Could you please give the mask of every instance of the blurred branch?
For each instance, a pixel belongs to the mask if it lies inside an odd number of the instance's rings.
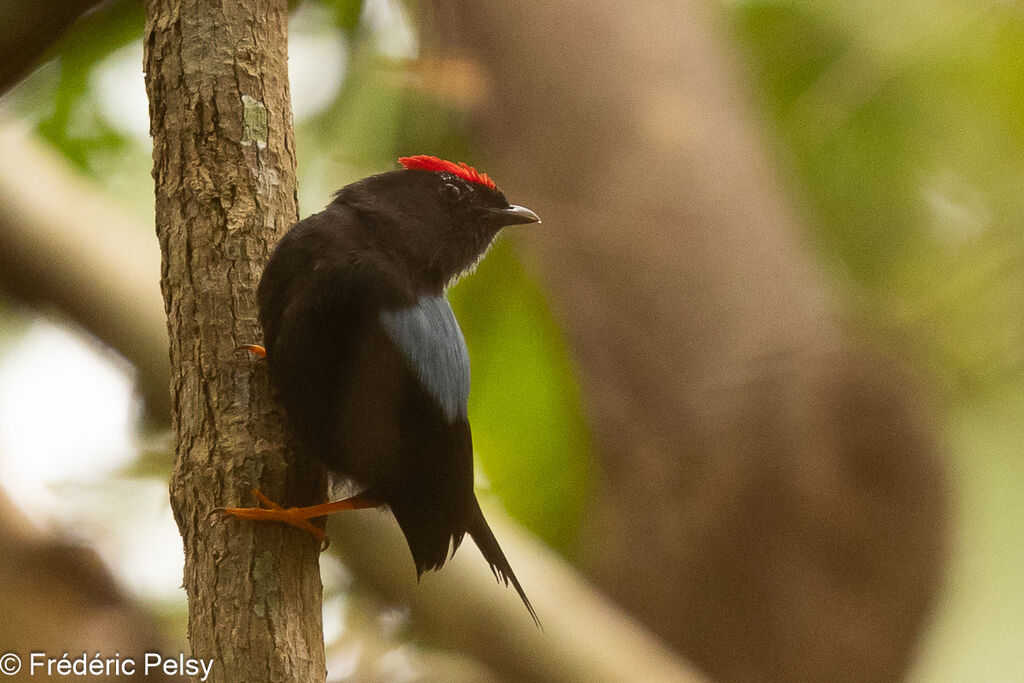
[[[334,547],[361,580],[388,598],[413,604],[413,617],[422,636],[448,648],[469,654],[514,678],[555,681],[579,678],[573,672],[587,672],[586,680],[603,681],[634,680],[669,681],[701,680],[693,668],[611,603],[542,544],[525,536],[493,509],[487,514],[539,610],[547,631],[539,634],[512,593],[498,588],[479,562],[463,562],[476,549],[467,545],[441,573],[426,575],[418,588],[407,550],[394,524],[375,513],[336,516],[331,522]],[[154,278],[158,277],[157,245],[128,235],[144,235],[146,230],[117,215],[107,202],[78,182],[69,180],[69,171],[18,134],[0,130],[0,173],[0,180],[14,174],[4,160],[14,158],[29,185],[0,183],[4,205],[25,207],[9,217],[0,205],[0,262],[4,279],[13,265],[28,282],[43,281],[33,300],[76,307],[78,321],[95,332],[106,328],[94,322],[115,321],[119,330],[112,343],[138,367],[140,385],[166,388],[168,366],[143,362],[156,346],[166,360],[166,327]],[[52,196],[67,196],[74,205],[93,208],[64,218],[47,218],[40,226],[17,228],[22,232],[38,232],[25,243],[38,246],[26,249],[21,241],[5,242],[17,216],[53,212]],[[53,277],[65,269],[84,274],[76,277]],[[32,202],[43,202],[43,206],[29,211]],[[148,339],[151,346],[127,341]]]
[[[0,5],[0,88],[0,95],[23,77],[50,46],[57,41],[68,27],[79,17],[91,8],[101,4],[101,0],[4,0]]]
[[[32,140],[29,131],[0,121],[0,286],[16,297],[34,305],[53,306],[129,359],[137,369],[137,382],[150,416],[163,423],[169,419],[168,360],[166,327],[159,287],[160,266],[159,247],[153,230],[133,223],[114,203],[103,198],[53,152]]]
[[[518,528],[508,517],[485,501],[481,502],[524,586],[528,588],[544,628],[542,633],[524,614],[514,592],[496,587],[493,575],[481,570],[476,548],[466,543],[441,572],[425,574],[418,584],[403,536],[387,515],[374,511],[337,515],[331,519],[332,550],[384,599],[412,606],[412,627],[423,641],[472,655],[509,681],[578,681],[617,683],[621,681],[684,682],[705,680],[700,673],[580,577],[577,571]]]
[[[160,638],[158,625],[123,595],[94,553],[84,548],[61,543],[33,527],[0,491],[0,583],[4,590],[0,606],[0,641],[5,652],[13,652],[21,656],[25,673],[28,669],[28,653],[44,651],[51,657],[60,657],[66,652],[72,660],[84,653],[111,656],[116,651],[122,657],[141,662],[147,652],[170,653]],[[108,676],[97,680],[124,680],[123,676]],[[171,680],[161,673],[155,674],[158,680]],[[141,670],[131,680],[144,678]]]

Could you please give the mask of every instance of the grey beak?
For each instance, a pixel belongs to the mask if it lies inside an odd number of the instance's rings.
[[[518,205],[511,205],[503,209],[488,209],[493,213],[501,217],[504,226],[534,223],[541,223],[540,217],[535,213],[529,209]]]

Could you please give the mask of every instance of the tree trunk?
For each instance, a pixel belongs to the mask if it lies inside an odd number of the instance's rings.
[[[280,412],[270,396],[263,364],[233,350],[240,343],[259,342],[254,297],[258,277],[273,245],[297,218],[294,145],[287,78],[287,8],[285,0],[209,3],[196,0],[148,0],[145,39],[145,67],[154,149],[157,230],[162,252],[161,282],[170,340],[172,420],[177,435],[176,461],[171,483],[172,506],[184,541],[186,559],[184,583],[189,599],[189,635],[195,657],[214,659],[214,681],[313,681],[325,679],[317,541],[308,534],[276,524],[253,525],[210,515],[216,506],[256,504],[248,492],[255,487],[288,504],[303,504],[323,496],[320,473],[296,470],[285,447]]]

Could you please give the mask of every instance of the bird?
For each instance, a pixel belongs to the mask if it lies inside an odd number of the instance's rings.
[[[445,293],[449,287],[476,266],[502,228],[542,222],[534,211],[510,203],[489,176],[464,163],[419,154],[398,159],[401,168],[373,175],[343,187],[324,210],[299,221],[279,240],[261,276],[256,297],[265,344],[239,346],[267,359],[270,383],[282,403],[290,446],[298,458],[316,460],[331,474],[355,485],[360,493],[346,499],[305,507],[285,508],[254,490],[263,507],[221,509],[227,515],[242,519],[284,522],[309,531],[326,544],[325,531],[308,520],[344,510],[377,507],[389,508],[408,543],[417,574],[440,569],[469,534],[499,581],[512,585],[538,627],[541,622],[485,518],[474,491],[473,450],[468,411],[470,368],[467,345]]]

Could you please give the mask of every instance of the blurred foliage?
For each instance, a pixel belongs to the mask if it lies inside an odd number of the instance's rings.
[[[95,66],[113,51],[139,39],[144,26],[145,14],[143,4],[134,0],[119,0],[102,4],[76,22],[55,49],[60,68],[59,79],[54,92],[52,113],[37,124],[40,134],[63,153],[68,160],[87,170],[91,158],[100,155],[117,155],[123,152],[128,144],[124,136],[97,114],[95,99],[89,96],[90,77]]]
[[[1020,680],[1024,672],[1018,637],[1024,626],[1024,591],[1019,580],[1024,531],[1018,510],[1024,475],[1020,453],[1024,408],[1024,321],[1020,318],[1024,290],[1024,192],[1024,79],[1024,11],[1019,3],[956,0],[942,3],[920,1],[832,3],[821,0],[731,2],[727,8],[765,119],[776,140],[776,156],[804,206],[811,237],[832,274],[836,289],[862,321],[904,350],[942,391],[943,430],[949,452],[956,538],[947,591],[913,681]]]
[[[959,683],[963,681],[1016,681],[1024,679],[1024,652],[1020,647],[1020,634],[1024,628],[1024,593],[1021,582],[1021,559],[1024,555],[1024,516],[1018,514],[1024,482],[1024,469],[1021,465],[1020,444],[1024,443],[1024,392],[995,392],[956,412],[948,426],[949,445],[956,458],[952,465],[956,485],[955,512],[959,528],[955,562],[950,571],[944,599],[911,681],[926,683]]]
[[[739,2],[732,5],[731,17],[768,122],[777,135],[779,151],[810,214],[813,237],[853,304],[896,337],[910,342],[931,376],[939,378],[951,398],[967,397],[1019,382],[1024,363],[1024,326],[1013,312],[1024,294],[1024,238],[1019,226],[1024,207],[1021,183],[1024,178],[1024,80],[1024,18],[1019,4],[990,2],[882,2],[832,3],[808,0],[800,2]]]
[[[475,449],[490,480],[491,489],[505,501],[510,514],[558,549],[572,549],[586,500],[588,476],[588,439],[565,343],[541,292],[518,262],[507,238],[501,238],[473,275],[449,293],[471,350],[473,385],[470,401]]]
[[[352,32],[359,28],[360,20],[363,10],[364,1],[360,0],[327,0],[322,3],[333,11],[333,19],[336,26],[348,32]]]

